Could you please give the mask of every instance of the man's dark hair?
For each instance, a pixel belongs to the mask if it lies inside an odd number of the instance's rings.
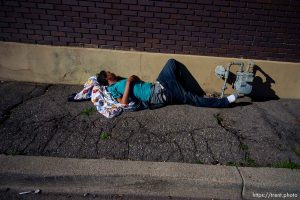
[[[108,85],[108,81],[106,79],[107,76],[106,71],[102,70],[104,71],[102,71],[98,74],[97,75],[97,80],[100,85],[107,86]]]

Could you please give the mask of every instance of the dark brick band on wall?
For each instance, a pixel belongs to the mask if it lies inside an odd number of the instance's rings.
[[[162,1],[140,0],[98,0],[93,1],[67,0],[0,0],[0,40],[18,42],[40,44],[70,46],[76,46],[139,51],[231,57],[300,62],[300,0],[250,0],[246,1],[238,0],[233,1],[221,0],[176,0]]]

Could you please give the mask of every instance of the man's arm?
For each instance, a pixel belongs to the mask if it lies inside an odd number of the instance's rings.
[[[130,94],[130,88],[132,83],[136,81],[140,81],[139,77],[138,77],[134,75],[131,76],[127,79],[124,93],[122,97],[123,98],[117,98],[117,101],[122,104],[128,105],[128,98]]]

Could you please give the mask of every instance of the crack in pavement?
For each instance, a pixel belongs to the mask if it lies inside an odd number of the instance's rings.
[[[179,130],[167,132],[165,135],[158,135],[151,131],[142,124],[142,123],[138,121],[140,120],[134,119],[138,124],[139,126],[137,131],[135,132],[142,132],[138,130],[144,129],[144,131],[142,131],[147,133],[148,141],[151,134],[153,136],[160,142],[150,142],[149,140],[148,144],[155,144],[153,143],[162,144],[166,143],[170,144],[170,142],[174,144],[176,148],[177,149],[173,151],[168,154],[167,159],[163,159],[166,161],[168,161],[173,154],[174,156],[174,153],[179,153],[180,156],[182,161],[183,161],[186,159],[180,146],[179,143],[174,140],[170,141],[170,140],[172,137],[172,135],[176,135],[181,133],[183,131],[177,131]],[[193,147],[193,152],[194,158],[196,161],[197,157],[196,155],[197,151],[197,145],[192,133],[191,132],[199,130],[203,130],[212,128],[216,128],[215,126],[213,127],[206,127],[196,128],[192,129],[189,135],[191,138],[192,143]],[[212,157],[215,162],[216,160],[216,159],[212,151],[209,146],[208,142],[206,140],[207,148],[207,153],[209,153]],[[130,135],[130,137],[126,139],[126,142],[128,146],[129,144],[129,139],[130,139],[132,135]],[[129,155],[130,147],[129,145],[127,155]],[[171,136],[171,138],[167,137],[170,136]]]
[[[82,147],[83,147],[86,140],[89,132],[87,131],[85,131],[85,135],[83,140],[80,145],[80,148],[79,148],[76,154],[80,154],[78,152],[81,152]],[[86,130],[87,126],[87,124],[85,128]]]
[[[67,130],[71,133],[67,135],[62,141],[62,142],[59,143],[55,151],[55,154],[57,154],[60,147],[68,141],[69,139],[75,132],[71,130],[69,130],[69,127],[66,127],[66,131]],[[69,123],[73,122],[80,114],[80,113],[76,115],[71,118],[68,122]]]
[[[211,154],[211,157],[213,161],[210,163],[219,162],[216,158],[211,148],[210,148],[208,140],[203,136],[201,135],[199,135],[200,139],[201,137],[202,139],[205,143],[206,151],[210,156]]]
[[[39,128],[42,123],[43,125],[51,122],[55,122],[54,124],[55,128],[56,126],[54,134],[53,133],[49,139],[48,138],[43,148],[42,149],[42,145],[37,148],[39,149],[38,151],[43,155],[44,150],[49,142],[53,139],[54,135],[56,134],[58,130],[58,126],[62,123],[62,119],[66,117],[68,115],[65,115],[58,118],[52,118],[48,120],[37,121],[33,122],[25,123],[25,125],[37,126],[30,132],[33,132]],[[16,127],[18,131],[16,134],[17,135],[20,137],[24,136],[21,142],[19,141],[12,140],[12,144],[9,146],[12,146],[16,141],[17,148],[16,148],[19,152],[20,147],[24,142],[28,139],[26,131],[22,134],[21,135],[17,134],[18,133],[23,133],[22,128],[24,125]],[[21,150],[20,151],[24,151],[29,145],[33,143],[35,138],[34,138],[26,145],[25,149]],[[37,137],[37,135],[34,136]]]
[[[80,147],[77,152],[77,155],[80,151],[81,153],[81,150],[83,147],[86,140],[88,136],[88,133],[90,132],[86,131],[85,130],[85,135],[83,141],[81,143]],[[96,137],[96,140],[94,144],[95,144],[95,156],[98,156],[99,155],[98,151],[98,147],[99,139],[100,138]],[[98,128],[95,123],[96,120],[93,121],[93,119],[92,121],[89,115],[87,117],[89,122],[91,123],[94,128],[98,129]],[[100,132],[101,134],[103,129],[101,127]],[[87,126],[87,124],[85,128],[89,128]]]
[[[20,151],[25,153],[25,151],[30,145],[30,144],[34,143],[33,142],[36,138],[38,134],[39,133],[35,133],[33,137],[29,143],[27,143],[27,145]],[[40,127],[38,126],[34,128],[33,132],[35,132],[35,130],[36,130]]]
[[[138,126],[138,127],[139,128],[135,129],[136,133],[132,130],[128,131],[130,132],[128,137],[124,139],[123,137],[123,139],[113,138],[117,141],[121,143],[124,142],[129,143],[130,139],[137,133],[141,133],[141,131],[139,131],[143,128],[146,130],[148,129],[145,128],[144,127],[140,122],[136,119],[132,117],[128,117],[125,121],[122,122],[125,123],[127,125],[128,125],[128,121],[132,120],[133,121],[137,122]],[[119,120],[116,125],[116,126],[114,126],[111,132],[111,136],[113,132],[113,131],[115,128],[120,122]]]
[[[183,156],[182,150],[179,144],[174,140],[173,142],[177,147],[179,151],[181,157],[181,161],[184,161],[184,154]]]
[[[39,148],[42,155],[44,155],[45,152],[44,152],[49,143],[50,143],[56,134],[57,134],[59,126],[60,126],[63,121],[64,118],[70,115],[66,114],[59,118],[56,118],[54,119],[55,123],[54,129],[55,129],[54,133],[49,137],[43,146],[43,148]]]
[[[245,181],[243,176],[239,168],[240,167],[235,166],[235,167],[237,170],[241,178],[242,182],[242,186],[240,194],[241,198],[242,199],[243,199],[243,195],[245,192]]]
[[[22,100],[19,102],[11,106],[5,110],[4,109],[4,113],[1,117],[0,122],[1,125],[5,123],[5,121],[9,119],[11,114],[13,110],[21,105],[26,102],[30,100],[44,95],[48,90],[51,86],[54,86],[52,84],[46,85],[42,94],[40,94],[36,96],[31,96],[32,92],[38,87],[36,86],[28,93],[24,95],[22,95]]]
[[[45,155],[45,152],[44,152],[47,146],[57,133],[58,131],[58,129],[59,125],[57,124],[55,124],[54,128],[55,130],[53,134],[49,137],[43,146],[44,147],[41,147],[42,145],[38,148],[42,155]]]
[[[165,160],[165,161],[169,161],[171,157],[172,156],[179,151],[176,150],[174,150],[170,152]]]
[[[126,154],[122,155],[124,156],[124,159],[128,159],[130,154],[130,145],[128,141],[127,146],[127,152],[126,150],[127,156]]]
[[[262,108],[257,105],[254,105],[254,108],[259,112],[262,117],[263,121],[267,123],[268,127],[273,131],[270,132],[276,136],[277,136],[278,140],[277,142],[274,140],[268,140],[264,142],[267,143],[272,147],[273,147],[282,152],[283,151],[289,150],[293,151],[292,148],[295,144],[295,141],[300,137],[296,135],[299,129],[295,126],[292,126],[285,121],[279,118],[274,117],[273,119],[272,115],[268,114],[266,110]],[[295,118],[294,114],[291,116]],[[290,155],[289,158],[290,160]]]
[[[244,145],[243,140],[242,142],[243,137],[242,135],[238,135],[238,131],[233,128],[229,127],[229,125],[227,125],[224,123],[224,119],[221,117],[219,120],[217,117],[218,117],[223,113],[219,113],[215,116],[217,119],[217,122],[219,126],[223,128],[226,132],[231,133],[234,137],[235,135],[235,137],[239,143],[240,150],[244,151],[246,157],[247,152],[241,149],[242,145]]]
[[[100,139],[98,135],[97,136],[95,142],[95,146],[96,148],[95,149],[97,158],[99,155],[99,149],[98,145],[100,141]],[[103,131],[102,127],[100,130],[100,133],[104,132]]]
[[[23,138],[21,142],[20,141],[17,147],[16,148],[18,151],[20,148],[21,144],[22,144],[26,141],[27,137],[26,136],[24,137]],[[21,128],[20,129],[21,131]]]
[[[295,145],[298,131],[296,126],[292,124],[294,118],[286,113],[287,119],[276,116],[275,107],[279,102],[263,103],[258,105],[268,114],[269,123],[268,125],[253,105],[246,107],[241,111],[237,108],[232,112],[219,109],[195,109],[189,106],[170,106],[152,111],[148,110],[123,114],[117,118],[107,119],[100,115],[78,116],[80,111],[89,104],[85,103],[68,103],[64,97],[77,86],[54,86],[42,97],[33,99],[10,112],[9,119],[0,127],[1,152],[8,149],[7,145],[14,141],[7,152],[16,154],[24,148],[26,153],[32,155],[52,155],[62,157],[103,157],[120,159],[128,157],[134,160],[164,161],[165,160],[181,162],[196,163],[195,159],[201,159],[204,163],[209,163],[218,159],[225,166],[229,161],[237,165],[246,163],[243,158],[246,148],[261,166],[268,162],[276,162],[279,156],[286,159],[290,154],[297,163],[297,158],[290,146],[284,146],[268,126],[272,126],[282,134],[283,139],[287,133],[289,139],[295,139]],[[15,84],[16,95],[7,96],[2,105],[2,111],[14,104],[20,104],[21,100],[25,102],[31,97],[39,95],[46,89],[34,85],[26,86]],[[211,116],[220,112],[225,121],[217,125]],[[113,136],[105,142],[99,137],[102,131]],[[287,149],[278,155],[275,146]],[[245,120],[249,119],[251,123],[237,123],[244,119],[238,117],[243,116]],[[293,131],[295,135],[285,132],[285,130]],[[88,125],[88,135],[84,130]],[[259,120],[262,122],[258,124],[254,121]],[[185,118],[188,112],[190,118]],[[6,93],[4,86],[2,93]],[[243,142],[245,146],[240,147]],[[172,142],[175,137],[176,142]],[[292,104],[288,107],[293,108]]]
[[[194,132],[190,132],[191,139],[193,144],[194,150],[194,159],[197,160],[198,159],[197,156],[197,147],[196,142],[194,136],[193,137]]]
[[[209,145],[208,141],[204,138],[204,143],[205,141],[206,145],[207,154],[208,152],[211,156],[213,160],[213,162],[219,162],[216,158],[212,150]]]
[[[274,119],[270,119],[269,115],[266,113],[264,109],[259,107],[258,105],[254,105],[254,109],[255,107],[256,109],[262,116],[262,117],[269,126],[273,131],[272,132],[276,134],[276,135],[280,140],[284,140],[286,143],[286,137],[283,137],[283,136],[278,129],[279,122],[277,122],[281,119],[276,119],[277,121],[272,120]],[[285,127],[284,126],[285,131],[290,133],[294,133],[288,129]],[[287,122],[281,121],[280,125],[281,124],[285,124]]]

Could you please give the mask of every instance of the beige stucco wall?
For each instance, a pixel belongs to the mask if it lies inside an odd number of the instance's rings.
[[[123,51],[83,48],[69,47],[63,47],[4,42],[0,42],[0,80],[12,80],[49,83],[81,84],[90,76],[97,73],[101,70],[108,70],[122,76],[127,77],[133,74],[140,76],[145,81],[154,81],[167,60],[172,57],[183,63],[190,71],[205,91],[212,92],[219,92],[224,81],[215,77],[214,70],[217,65],[225,65],[230,62],[235,60],[244,61],[246,65],[248,60],[236,58],[229,58],[172,54],[150,53],[131,51]],[[281,62],[258,60],[252,60],[267,74],[276,82],[271,84],[271,89],[275,91],[278,96],[282,98],[300,98],[300,63]],[[262,81],[266,81],[266,77],[259,71],[256,75],[262,78]],[[233,92],[230,85],[226,93]],[[236,72],[238,68],[233,67],[231,72]]]

